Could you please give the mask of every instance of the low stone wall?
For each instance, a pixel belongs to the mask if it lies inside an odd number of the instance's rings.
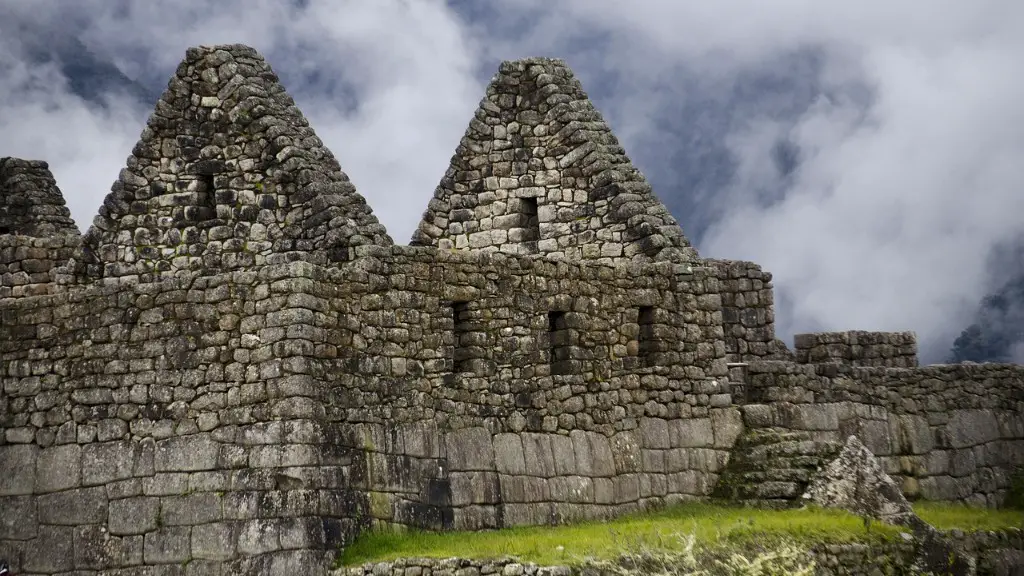
[[[747,405],[744,409],[745,424],[753,428],[773,427],[809,433],[815,440],[840,442],[854,434],[881,459],[887,473],[897,479],[908,498],[961,501],[992,506],[1002,503],[1013,471],[1024,464],[1024,367],[1013,365],[949,365],[909,369],[887,368],[860,368],[832,365],[801,365],[778,362],[752,362],[748,367]]]
[[[353,463],[344,469],[352,488],[369,494],[369,512],[374,522],[419,526],[425,528],[471,530],[522,525],[552,524],[610,517],[659,505],[708,496],[727,460],[730,448],[741,431],[740,413],[734,408],[711,409],[706,416],[673,420],[642,418],[637,428],[608,435],[578,430],[565,434],[520,432],[493,434],[482,426],[447,432],[430,425],[389,426],[381,425],[355,425],[339,435],[345,445],[344,455]]]
[[[847,331],[838,332],[798,334],[794,336],[795,352],[795,360],[802,364],[835,363],[853,366],[900,367],[909,368],[918,366],[917,346],[916,335],[912,332],[885,332]]]
[[[73,276],[72,271],[67,269],[70,260],[80,248],[81,240],[76,236],[60,236],[52,238],[45,238],[8,234],[0,234],[0,298],[14,298],[54,293],[59,284],[70,282]]]

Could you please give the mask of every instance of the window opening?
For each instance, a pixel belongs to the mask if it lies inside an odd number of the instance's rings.
[[[201,200],[206,207],[216,211],[217,203],[215,194],[214,175],[212,174],[199,174]]]
[[[538,213],[538,199],[535,197],[520,198],[520,220],[523,231],[523,241],[529,249],[535,251],[537,248],[536,242],[540,240],[540,233]]]
[[[335,245],[327,250],[327,254],[329,261],[337,263],[338,262],[347,262],[352,260],[352,252],[349,246],[342,245]]]
[[[655,320],[654,307],[648,306],[641,306],[638,310],[638,323],[639,327],[638,338],[638,356],[646,362],[653,353],[657,352],[657,343],[655,339]]]
[[[451,302],[453,326],[453,372],[458,373],[471,371],[470,362],[472,355],[470,348],[470,337],[471,327],[469,315],[469,302]]]
[[[552,374],[561,372],[560,366],[564,366],[567,361],[570,360],[570,334],[565,321],[565,317],[566,313],[562,311],[550,311],[548,314],[549,360]]]
[[[0,234],[10,234],[11,230],[9,226],[0,226]]]

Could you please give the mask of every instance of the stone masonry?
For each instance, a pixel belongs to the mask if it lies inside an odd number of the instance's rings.
[[[752,436],[824,446],[855,433],[909,496],[999,506],[1024,458],[1024,368],[1012,365],[917,367],[913,334],[799,335],[796,354],[775,337],[772,276],[754,263],[701,258],[628,158],[563,61],[536,58],[501,64],[409,246],[396,245],[285,92],[270,67],[251,47],[232,45],[189,49],[87,234],[78,235],[45,163],[0,158],[0,420],[0,553],[19,575],[325,573],[338,549],[368,526],[394,524],[434,529],[477,529],[594,519],[712,494],[731,462],[758,462],[763,475],[782,460],[759,458]],[[772,496],[784,506],[800,491],[795,483]]]

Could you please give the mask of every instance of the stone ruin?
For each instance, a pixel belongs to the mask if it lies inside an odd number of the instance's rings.
[[[1024,367],[998,364],[918,366],[914,334],[855,332],[798,335],[794,352],[775,337],[772,276],[754,263],[701,258],[631,161],[568,67],[560,59],[527,59],[500,64],[408,247],[395,244],[261,57],[248,46],[231,45],[188,49],[88,232],[80,236],[45,162],[0,159],[0,554],[17,574],[134,575],[324,573],[339,549],[367,527],[386,525],[473,530],[602,518],[685,500],[717,496],[769,506],[798,505],[815,472],[855,434],[906,497],[999,506],[1024,458]]]

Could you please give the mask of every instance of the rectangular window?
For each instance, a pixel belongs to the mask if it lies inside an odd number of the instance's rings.
[[[538,199],[535,197],[519,199],[520,211],[520,225],[523,229],[523,242],[530,251],[537,251],[537,243],[540,239],[540,233],[538,213]]]
[[[330,262],[348,262],[352,260],[352,251],[349,246],[341,245],[335,245],[327,250],[327,255]]]
[[[473,358],[470,347],[471,331],[468,302],[452,302],[453,340],[453,372],[458,373],[471,371],[470,362]]]
[[[655,320],[654,307],[648,306],[641,306],[638,310],[638,318],[637,322],[639,326],[638,339],[638,357],[647,363],[653,354],[658,351],[658,347],[654,332]]]
[[[561,373],[564,371],[561,367],[566,365],[570,359],[570,352],[571,336],[565,320],[566,313],[562,311],[549,311],[548,316],[549,360],[552,374]]]
[[[10,233],[10,229],[8,226],[4,226],[0,225],[0,234],[8,234]]]
[[[206,207],[216,212],[217,202],[215,193],[214,174],[200,174],[199,177],[200,188],[199,192],[202,204]]]

